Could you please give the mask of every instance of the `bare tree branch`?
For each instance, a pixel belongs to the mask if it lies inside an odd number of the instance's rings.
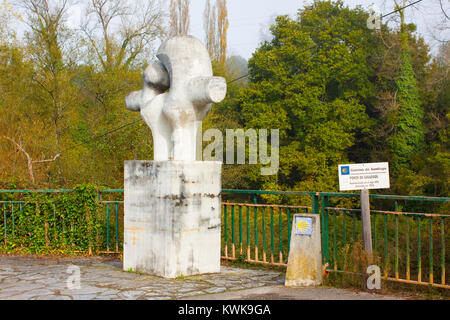
[[[163,13],[161,5],[158,0],[135,1],[117,0],[90,0],[86,11],[86,18],[80,28],[88,42],[90,48],[95,54],[103,70],[108,70],[116,68],[127,67],[136,59],[147,50],[151,42],[164,34],[162,23]]]
[[[53,158],[49,159],[39,160],[34,160],[33,163],[44,163],[53,162],[57,160],[61,155],[61,153],[56,154]]]
[[[27,159],[27,163],[29,178],[32,184],[33,183],[34,185],[35,181],[33,170],[33,161],[31,157],[28,152],[26,152],[24,148],[18,143],[13,139],[9,137],[5,136],[0,136],[0,138],[6,139],[7,140],[13,143],[17,149],[18,149],[25,155]]]
[[[441,10],[446,18],[449,20],[450,20],[450,18],[445,11],[443,7],[442,0],[439,0],[439,2]]]
[[[29,178],[32,184],[34,184],[35,180],[33,164],[46,163],[48,163],[56,161],[61,155],[60,153],[56,154],[53,158],[49,159],[37,160],[33,160],[30,154],[26,151],[22,145],[15,140],[10,137],[6,136],[0,136],[0,137],[9,141],[21,152],[24,154],[27,160],[27,166]]]

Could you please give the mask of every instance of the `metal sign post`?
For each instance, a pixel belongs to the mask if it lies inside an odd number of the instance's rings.
[[[372,247],[371,224],[370,212],[369,193],[369,189],[362,189],[360,192],[361,217],[362,218],[363,240],[364,250],[368,252],[372,256]]]

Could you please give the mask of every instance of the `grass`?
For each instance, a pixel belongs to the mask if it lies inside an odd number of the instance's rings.
[[[184,280],[185,278],[183,274],[181,274],[175,278],[178,280]]]
[[[383,269],[381,272],[381,290],[373,289],[371,290],[367,288],[367,281],[369,276],[367,269],[369,265],[382,265],[382,257],[376,254],[371,257],[363,249],[362,242],[357,242],[356,244],[347,246],[340,252],[339,256],[340,264],[347,273],[341,272],[330,272],[324,280],[324,285],[340,288],[354,289],[361,291],[386,295],[398,295],[412,299],[450,299],[450,290],[431,286],[416,285],[385,280],[383,278]]]

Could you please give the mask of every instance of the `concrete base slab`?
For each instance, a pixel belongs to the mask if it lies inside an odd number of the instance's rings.
[[[161,276],[167,278],[172,278],[197,274],[220,272],[221,192],[221,162],[197,161],[125,161],[124,190],[124,244],[123,269]]]

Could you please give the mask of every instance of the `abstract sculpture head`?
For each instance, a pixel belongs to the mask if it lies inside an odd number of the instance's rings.
[[[207,49],[199,40],[191,36],[180,36],[171,38],[162,44],[157,53],[157,57],[160,61],[150,64],[143,73],[143,89],[132,93],[128,94],[125,100],[128,109],[134,111],[140,111],[143,118],[151,129],[154,142],[154,160],[174,160],[195,161],[196,157],[197,130],[201,127],[201,123],[211,109],[211,104],[221,102],[226,96],[226,82],[223,77],[213,77],[211,62]]]

